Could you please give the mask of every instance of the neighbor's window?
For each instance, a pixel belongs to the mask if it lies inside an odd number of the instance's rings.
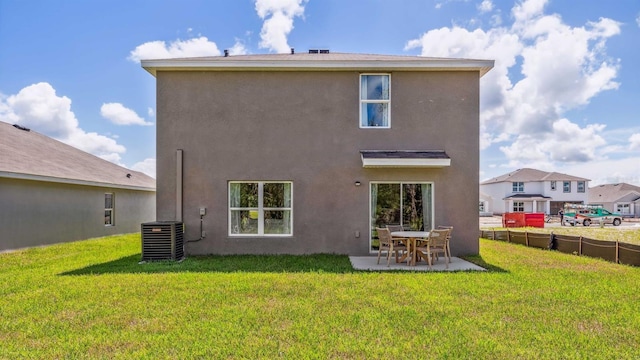
[[[515,192],[524,192],[524,182],[513,182],[512,185],[512,191]]]
[[[292,182],[229,182],[229,234],[233,236],[249,235],[267,236],[292,235]]]
[[[513,205],[513,212],[524,212],[524,202],[514,202]]]
[[[551,190],[554,191],[556,190],[556,181],[552,181],[550,182]]]
[[[360,77],[360,128],[390,128],[390,74],[362,74]]]
[[[115,224],[114,219],[114,194],[112,193],[105,193],[105,218],[104,220],[105,226],[112,226]]]
[[[583,181],[578,181],[577,184],[577,192],[580,193],[584,193],[585,191],[585,182]]]
[[[569,181],[563,181],[563,192],[566,193],[570,193],[571,191],[571,182]]]
[[[485,203],[481,201],[480,203],[479,201],[479,212],[485,212]]]

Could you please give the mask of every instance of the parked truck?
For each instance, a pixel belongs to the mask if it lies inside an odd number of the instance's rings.
[[[573,226],[577,224],[581,224],[584,226],[589,226],[592,224],[611,224],[618,227],[622,221],[622,216],[616,213],[612,213],[605,209],[600,205],[569,204],[565,204],[563,211],[564,211],[564,222]]]

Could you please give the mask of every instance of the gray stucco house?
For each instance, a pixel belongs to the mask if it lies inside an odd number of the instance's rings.
[[[604,184],[589,188],[589,195],[588,202],[591,204],[599,204],[611,212],[617,213],[626,217],[640,217],[640,186],[636,186],[628,183],[617,183],[613,184]]]
[[[71,241],[124,233],[138,232],[141,223],[155,219],[155,180],[145,174],[124,168],[26,128],[0,122],[0,230],[0,251]]]
[[[157,79],[157,220],[176,220],[185,222],[187,240],[188,254],[279,253],[335,253],[357,255],[369,254],[377,245],[375,227],[395,223],[411,229],[428,229],[440,225],[454,226],[451,249],[454,255],[478,254],[479,79],[493,67],[493,61],[322,52],[295,53],[289,54],[245,55],[142,61],[142,66]]]

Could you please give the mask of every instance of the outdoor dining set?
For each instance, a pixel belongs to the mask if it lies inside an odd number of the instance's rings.
[[[449,244],[453,227],[447,226],[440,226],[430,231],[406,231],[400,226],[388,225],[384,228],[376,227],[379,239],[378,260],[379,264],[382,253],[386,252],[387,267],[390,265],[391,257],[395,256],[396,263],[401,263],[406,261],[408,266],[415,266],[420,262],[424,260],[428,265],[431,270],[432,263],[439,260],[441,255],[444,259],[447,270],[451,258],[450,248]]]

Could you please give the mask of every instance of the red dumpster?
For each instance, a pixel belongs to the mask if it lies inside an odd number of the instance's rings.
[[[525,224],[527,227],[531,227],[544,228],[545,218],[545,214],[543,213],[526,213],[525,216]]]
[[[517,212],[513,213],[504,213],[502,216],[502,223],[503,227],[510,228],[524,227],[526,226],[525,217],[525,213]]]

